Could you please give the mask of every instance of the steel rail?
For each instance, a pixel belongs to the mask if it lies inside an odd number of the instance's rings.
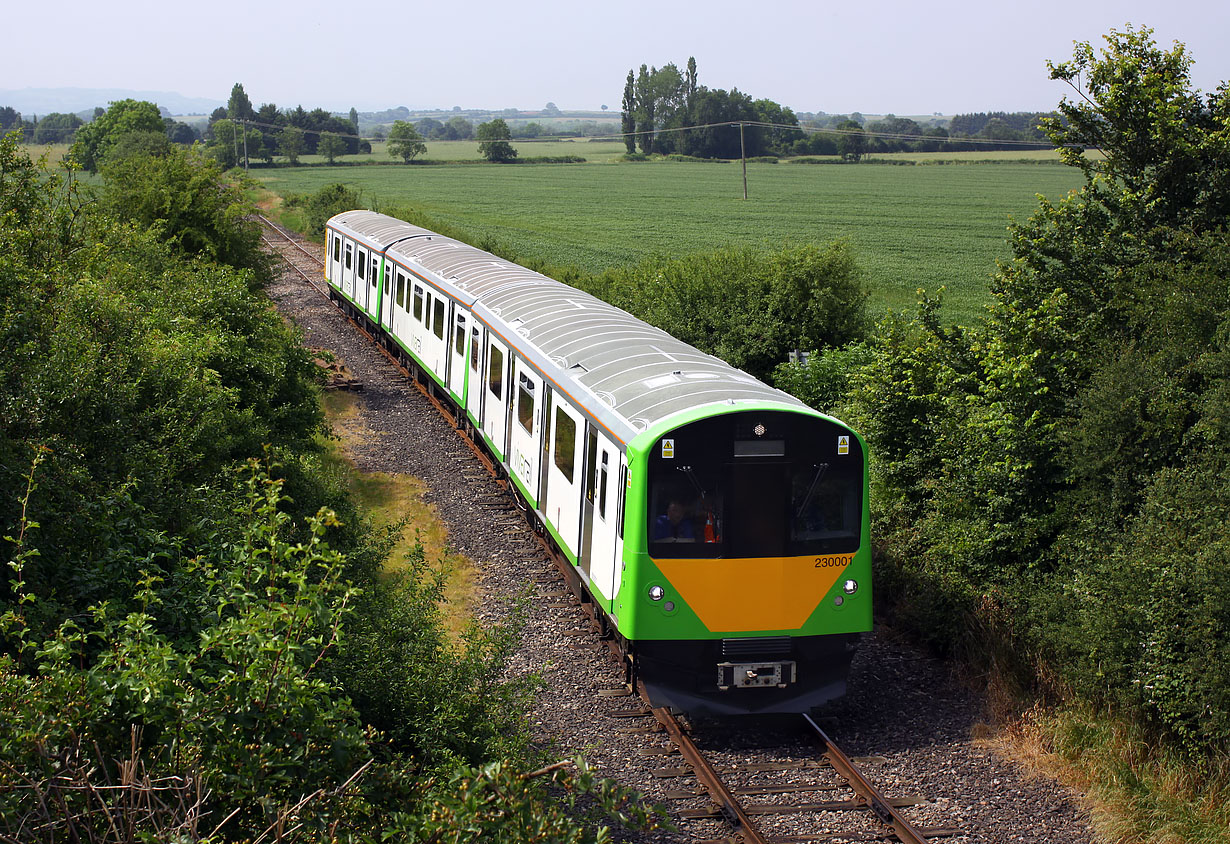
[[[923,844],[926,840],[922,832],[907,821],[888,800],[884,798],[856,768],[851,761],[831,740],[827,735],[809,715],[804,713],[803,717],[812,730],[820,746],[823,757],[856,793],[858,799],[867,806],[880,822],[888,828],[904,844]]]
[[[698,782],[705,790],[725,821],[732,827],[738,839],[748,844],[768,844],[768,840],[761,833],[752,819],[690,737],[681,728],[678,721],[668,707],[655,707],[650,711],[679,750],[682,757],[691,767]],[[643,699],[649,700],[643,684],[638,683],[638,691]]]

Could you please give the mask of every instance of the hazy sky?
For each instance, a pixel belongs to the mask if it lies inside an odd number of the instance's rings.
[[[224,100],[239,80],[254,104],[370,110],[396,106],[539,109],[550,100],[562,109],[618,109],[628,68],[697,59],[700,83],[711,88],[736,88],[803,111],[915,114],[1052,109],[1068,89],[1047,79],[1045,61],[1069,59],[1074,40],[1100,42],[1103,34],[1128,23],[1151,26],[1160,44],[1183,41],[1195,59],[1194,84],[1208,92],[1230,77],[1230,5],[1224,0],[1045,0],[977,3],[936,0],[726,2],[546,2],[542,0],[465,0],[265,3],[258,0],[216,0],[206,3],[151,3],[134,0],[68,0],[50,7],[15,2],[7,10],[0,88],[73,87],[169,91]]]

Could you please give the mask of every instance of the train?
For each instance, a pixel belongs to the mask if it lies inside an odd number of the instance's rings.
[[[440,398],[508,480],[534,528],[564,557],[573,583],[622,652],[629,681],[642,683],[652,705],[710,715],[804,712],[843,695],[856,642],[872,627],[872,594],[867,444],[851,427],[589,294],[449,237],[370,210],[340,212],[327,222],[325,277],[331,299]]]

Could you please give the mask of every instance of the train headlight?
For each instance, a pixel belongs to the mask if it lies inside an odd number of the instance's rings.
[[[649,588],[648,594],[652,601],[660,601],[663,599],[665,592],[662,586],[658,585],[654,585]]]
[[[848,579],[844,581],[843,590],[847,595],[853,595],[858,591],[859,585],[855,579]]]

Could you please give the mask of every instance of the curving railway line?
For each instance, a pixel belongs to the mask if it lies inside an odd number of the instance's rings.
[[[731,730],[757,729],[754,722],[687,722],[665,708],[652,708],[628,682],[588,692],[602,699],[591,706],[601,710],[613,703],[619,708],[605,710],[610,734],[635,735],[642,743],[641,756],[670,762],[649,772],[650,779],[671,783],[669,788],[658,791],[675,807],[671,812],[682,828],[682,841],[775,842],[890,840],[916,843],[947,835],[971,841],[956,827],[918,824],[910,820],[914,806],[935,806],[935,801],[917,797],[884,797],[858,765],[877,765],[876,758],[851,760],[808,715],[791,722],[789,749],[765,751],[756,740],[730,742]],[[501,517],[502,541],[518,553],[555,564],[535,575],[540,595],[556,613],[568,612],[560,627],[579,624],[579,628],[561,631],[573,637],[572,649],[617,650],[592,606],[586,602],[572,566],[520,520],[504,518],[516,516],[515,499],[502,491],[507,483],[466,473],[458,473],[477,489],[473,498],[487,518]],[[280,227],[262,217],[266,247],[280,255],[299,278],[329,302],[320,259]],[[374,344],[432,403],[458,437],[460,426],[429,390],[378,344]],[[493,465],[473,443],[454,440],[461,452],[470,451],[494,475]],[[800,735],[808,735],[812,750],[805,751]],[[450,447],[452,461],[463,459]],[[923,814],[934,823],[934,810]],[[351,320],[350,325],[372,338]]]

